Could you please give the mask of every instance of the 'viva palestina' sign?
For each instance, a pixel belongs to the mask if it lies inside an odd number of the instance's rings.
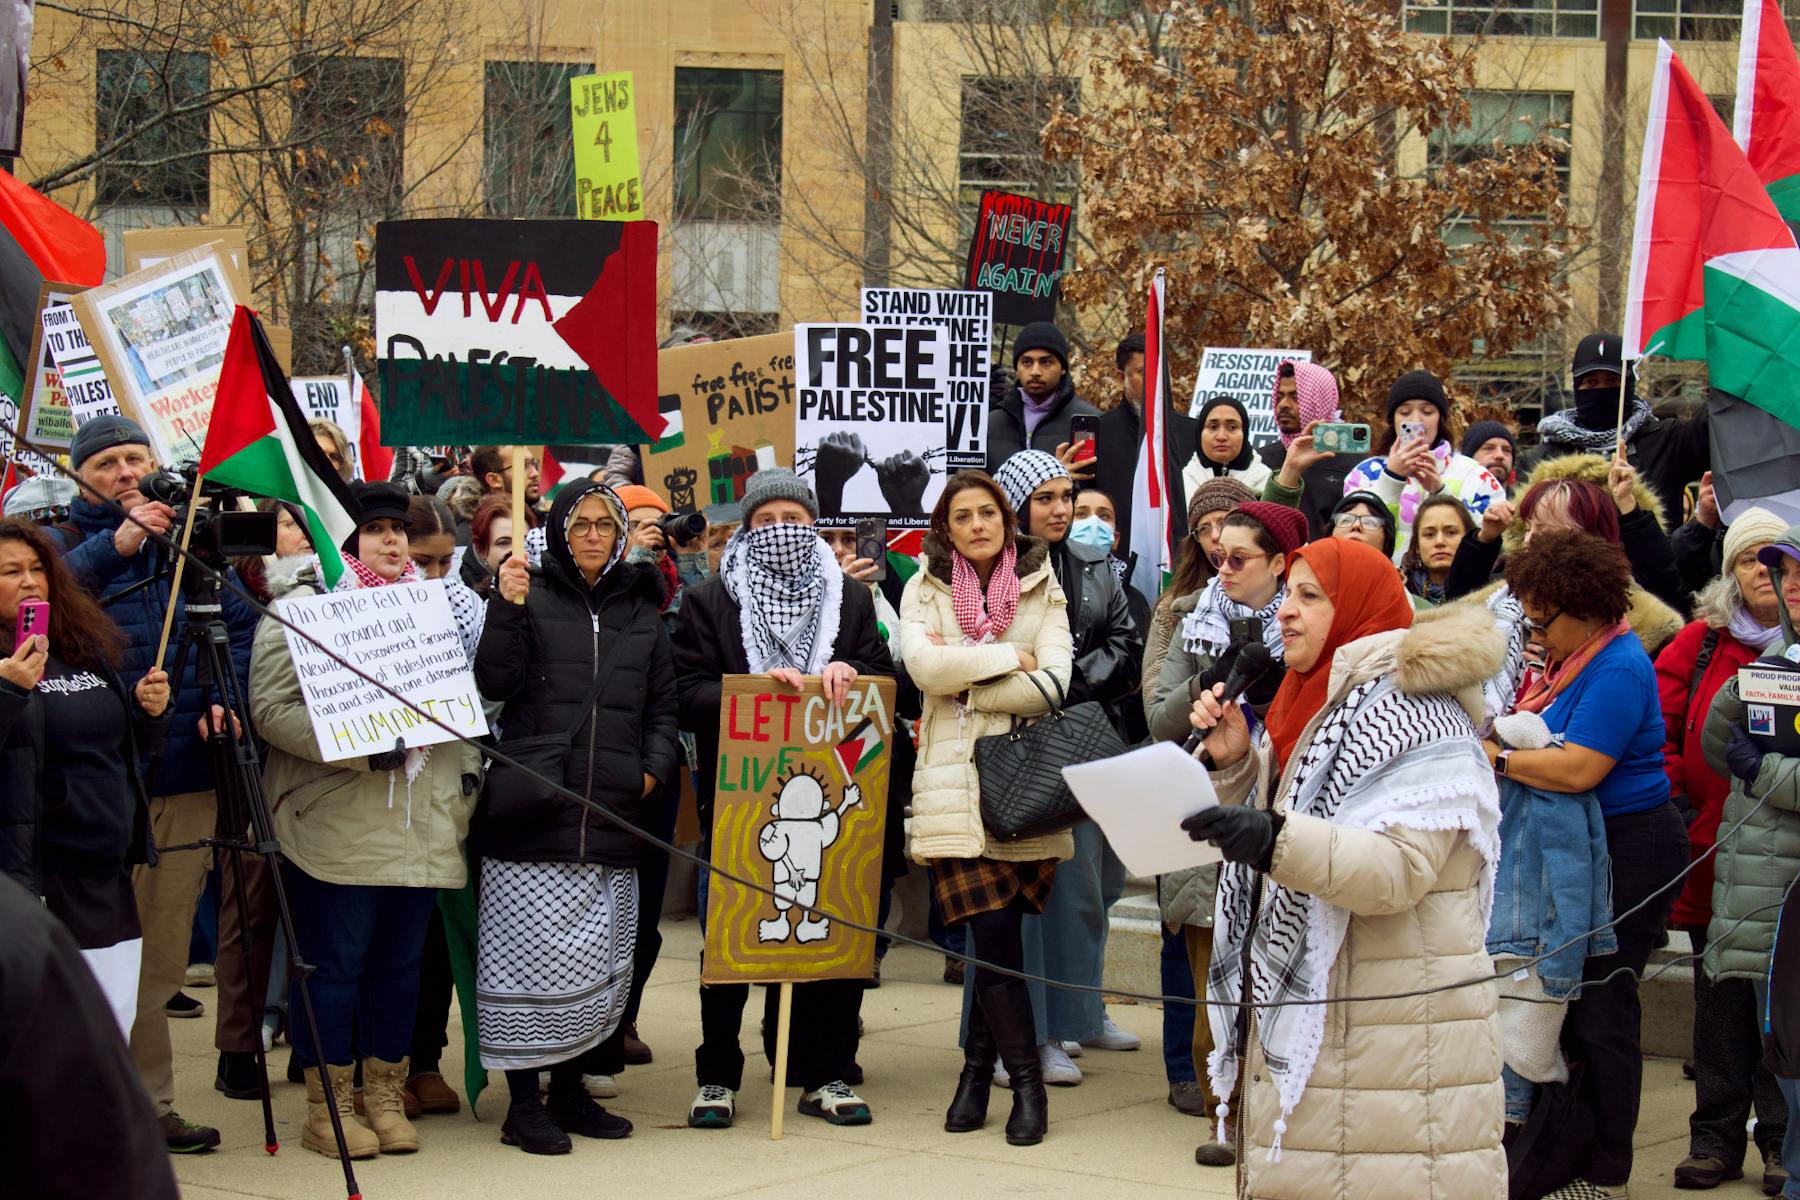
[[[277,600],[282,617],[455,732],[473,738],[489,732],[480,699],[441,579]],[[336,761],[394,750],[396,738],[410,748],[452,740],[453,734],[341,665],[290,628],[285,633],[323,760]]]

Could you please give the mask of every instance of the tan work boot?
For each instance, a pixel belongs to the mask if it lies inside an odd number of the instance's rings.
[[[346,1065],[325,1067],[343,1130],[347,1150],[352,1159],[371,1158],[380,1152],[381,1145],[375,1134],[355,1119],[352,1101],[354,1066]],[[338,1153],[324,1089],[317,1069],[309,1066],[304,1073],[308,1099],[308,1110],[301,1140],[303,1147],[335,1159]]]
[[[418,1133],[406,1116],[404,1090],[408,1072],[409,1058],[403,1058],[396,1063],[374,1058],[365,1058],[363,1062],[364,1104],[369,1125],[378,1139],[380,1152],[389,1154],[417,1152],[420,1143]]]

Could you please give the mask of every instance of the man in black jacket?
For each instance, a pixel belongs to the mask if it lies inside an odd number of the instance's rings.
[[[722,553],[719,573],[686,592],[673,641],[680,726],[694,735],[697,751],[696,794],[706,854],[710,853],[723,675],[762,674],[796,689],[805,675],[821,675],[828,699],[840,703],[860,675],[894,675],[894,666],[877,624],[871,592],[846,579],[827,544],[817,536],[818,501],[810,489],[789,469],[766,469],[751,477],[740,503],[744,524]],[[803,1089],[799,1111],[840,1125],[870,1122],[870,1108],[849,1086],[861,1080],[855,1061],[863,981],[831,980],[802,984],[794,988],[789,1078]],[[749,985],[729,984],[701,986],[703,1041],[696,1051],[697,1094],[687,1120],[693,1128],[730,1127],[745,1064],[738,1037]],[[776,1025],[775,990],[769,990],[765,1003],[764,1044],[772,1062]]]
[[[1076,396],[1072,378],[1068,373],[1068,346],[1065,336],[1051,322],[1035,322],[1024,327],[1013,341],[1013,364],[1017,385],[990,410],[986,462],[990,473],[1015,452],[1030,447],[1055,454],[1072,443],[1070,419],[1077,415],[1099,416],[1098,409]]]
[[[1681,494],[1687,485],[1699,481],[1710,465],[1710,426],[1704,413],[1685,420],[1664,420],[1654,416],[1648,403],[1635,395],[1635,383],[1623,369],[1620,335],[1595,331],[1580,341],[1573,358],[1574,408],[1546,416],[1537,427],[1540,445],[1524,454],[1520,474],[1527,475],[1542,461],[1578,452],[1612,456],[1619,431],[1621,387],[1624,392],[1624,436],[1627,459],[1662,500],[1664,527],[1674,529],[1683,522]]]
[[[1093,474],[1093,484],[1112,498],[1117,507],[1118,543],[1129,548],[1135,476],[1144,441],[1142,411],[1145,389],[1145,342],[1142,333],[1134,333],[1119,342],[1114,357],[1123,383],[1123,401],[1101,417],[1098,429],[1098,455]],[[1181,469],[1195,453],[1199,424],[1191,417],[1172,411],[1165,442],[1172,467],[1169,483],[1173,494],[1170,512],[1183,513],[1187,507]]]

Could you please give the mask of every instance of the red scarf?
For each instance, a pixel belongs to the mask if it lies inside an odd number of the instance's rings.
[[[1016,544],[1009,542],[1001,553],[984,591],[975,566],[959,552],[951,550],[951,591],[954,611],[966,644],[984,644],[997,640],[1011,624],[1016,614],[1020,597]]]
[[[419,580],[416,564],[412,559],[408,558],[401,576],[394,580],[388,580],[380,576],[353,554],[343,556],[350,577],[354,577],[356,588],[369,588],[387,586],[396,583],[409,583]],[[343,583],[340,578],[340,590]]]
[[[1295,561],[1306,560],[1335,609],[1327,640],[1310,670],[1288,670],[1264,721],[1278,756],[1278,767],[1288,761],[1303,731],[1328,700],[1332,661],[1339,648],[1372,634],[1411,627],[1413,609],[1390,559],[1376,549],[1356,540],[1327,538],[1302,546],[1287,557],[1290,576]]]

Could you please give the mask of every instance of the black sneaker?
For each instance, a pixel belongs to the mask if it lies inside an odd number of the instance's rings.
[[[563,1131],[591,1138],[612,1140],[625,1138],[633,1131],[633,1125],[629,1120],[611,1113],[584,1093],[572,1097],[552,1099],[546,1107],[552,1119]]]
[[[220,1052],[214,1088],[229,1098],[239,1100],[259,1100],[263,1093],[263,1081],[257,1068],[256,1057],[253,1052],[239,1052],[226,1051]]]
[[[200,1153],[208,1151],[220,1144],[220,1135],[217,1129],[193,1123],[181,1118],[177,1112],[170,1111],[161,1118],[160,1123],[169,1153]]]
[[[202,1017],[206,1010],[204,1003],[179,991],[165,1004],[165,1012],[168,1017],[185,1019]]]
[[[573,1145],[567,1135],[540,1102],[533,1101],[524,1103],[515,1102],[509,1108],[503,1124],[501,1141],[507,1145],[516,1145],[528,1153],[542,1155],[558,1155],[570,1153]]]
[[[297,1051],[290,1048],[285,1071],[286,1078],[290,1083],[301,1084],[305,1082],[304,1068],[297,1055]]]

